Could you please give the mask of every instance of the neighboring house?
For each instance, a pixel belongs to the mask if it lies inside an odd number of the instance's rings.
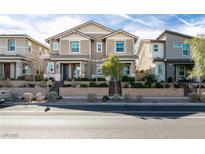
[[[27,77],[35,75],[33,74],[38,74],[43,73],[44,69],[44,63],[42,58],[41,60],[41,56],[48,52],[48,47],[41,43],[35,40],[27,35],[21,34],[1,34],[0,37],[0,79],[18,79],[19,76],[25,76]]]
[[[138,38],[138,37],[122,30],[115,31],[98,23],[90,21],[51,37],[45,40],[50,44],[50,52],[51,56],[47,66],[47,75],[54,77],[56,81],[71,79],[75,77],[81,77],[92,78],[99,77],[103,76],[101,68],[102,63],[107,59],[110,54],[114,54],[118,56],[121,62],[125,64],[124,73],[125,75],[134,76],[135,74],[136,66],[135,62],[136,56],[134,53],[134,46]]]
[[[156,40],[142,40],[139,46],[137,53],[138,57],[139,57],[137,66],[137,70],[140,71],[142,70],[149,73],[154,74],[161,80],[165,81],[170,77],[175,81],[177,81],[181,79],[186,78],[190,69],[192,69],[194,62],[191,58],[190,53],[190,46],[185,41],[190,39],[193,37],[188,35],[187,35],[168,30],[165,30],[163,33],[158,36]]]

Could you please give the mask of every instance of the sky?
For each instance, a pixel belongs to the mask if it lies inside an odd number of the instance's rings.
[[[167,29],[195,36],[198,34],[202,34],[205,33],[205,15],[201,14],[182,14],[178,15],[174,14],[161,14],[163,15],[155,14],[145,14],[147,15],[139,14],[86,14],[49,14],[17,14],[19,15],[11,14],[2,14],[0,17],[0,34],[26,34],[46,44],[45,39],[49,37],[69,29],[73,27],[88,21],[92,20],[115,30],[122,29],[133,34],[137,36],[141,39],[155,39],[163,30]]]

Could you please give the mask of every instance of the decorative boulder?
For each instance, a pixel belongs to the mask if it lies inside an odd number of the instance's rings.
[[[24,92],[23,97],[26,101],[27,102],[31,102],[34,96],[32,93],[25,93]]]
[[[42,102],[44,100],[45,96],[40,92],[36,94],[36,99],[38,102]]]

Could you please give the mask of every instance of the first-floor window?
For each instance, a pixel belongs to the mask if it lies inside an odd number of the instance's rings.
[[[70,42],[71,48],[71,52],[77,53],[80,52],[80,42],[78,41],[72,41]]]
[[[185,77],[185,66],[179,66],[179,77]]]
[[[97,64],[96,67],[96,73],[98,74],[102,74],[102,69],[101,64]]]
[[[28,75],[29,73],[29,68],[28,64],[24,64],[23,69],[23,74]]]
[[[128,65],[127,64],[124,68],[124,75],[129,75],[130,73],[130,66]]]
[[[116,41],[116,52],[120,52],[118,53],[123,52],[124,52],[124,43],[126,42],[122,41]]]
[[[81,69],[80,68],[80,64],[76,64],[75,67],[75,76],[78,77],[80,76]]]
[[[8,51],[15,51],[16,49],[16,43],[15,39],[10,39],[12,40],[8,40]]]

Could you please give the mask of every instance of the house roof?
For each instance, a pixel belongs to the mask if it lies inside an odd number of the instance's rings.
[[[165,30],[155,39],[158,40],[163,37],[166,33],[177,35],[189,38],[193,38],[193,36],[188,35],[181,33],[169,30]]]
[[[68,35],[74,33],[75,35],[75,33],[82,36],[87,38],[90,39],[94,40],[95,38],[92,37],[86,34],[80,32],[76,30],[72,30],[74,31],[71,31],[65,35]]]
[[[44,47],[48,49],[49,49],[49,47],[42,43],[29,36],[26,34],[0,34],[0,37],[3,38],[11,37],[20,38],[26,38],[38,44],[39,44]]]
[[[138,39],[138,37],[121,29],[118,30],[113,32],[109,34],[104,36],[103,39],[107,38],[114,35],[118,33],[122,33],[129,36],[134,38],[137,39]]]
[[[45,40],[47,42],[49,42],[49,40],[54,38],[58,38],[65,35],[70,32],[73,31],[77,30],[78,29],[87,25],[92,24],[97,25],[97,26],[107,30],[111,32],[115,31],[114,30],[107,27],[101,24],[95,22],[91,20],[87,22],[79,25],[75,27],[72,28],[60,33],[50,37]]]

